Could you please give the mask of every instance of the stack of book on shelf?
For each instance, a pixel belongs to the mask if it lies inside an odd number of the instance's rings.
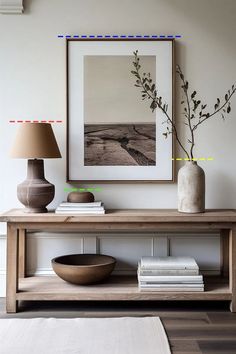
[[[167,292],[172,291],[176,292],[180,291],[185,292],[187,291],[192,292],[204,291],[203,276],[199,272],[199,268],[194,258],[190,257],[142,257],[139,263],[138,268],[138,277],[139,287],[140,291],[146,291]]]
[[[55,213],[60,214],[69,214],[73,215],[74,214],[105,214],[105,209],[103,203],[100,201],[96,201],[98,202],[81,203],[63,202],[56,208]]]

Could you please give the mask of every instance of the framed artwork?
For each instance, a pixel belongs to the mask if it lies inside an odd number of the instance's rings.
[[[138,53],[143,70],[150,74],[158,89],[159,93],[165,100],[168,105],[168,112],[171,117],[174,111],[173,105],[174,40],[170,39],[140,39],[67,39],[67,182],[114,182],[119,183],[126,182],[174,182],[173,141],[172,135],[165,139],[163,134],[166,130],[165,117],[159,109],[152,113],[149,100],[142,100],[140,90],[135,85],[135,77],[131,72],[133,68],[134,52],[138,50]]]

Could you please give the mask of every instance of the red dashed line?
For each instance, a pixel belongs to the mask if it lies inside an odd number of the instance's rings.
[[[43,121],[36,120],[30,121],[32,120],[24,120],[26,121],[20,120],[9,120],[9,123],[62,123],[62,121],[60,120],[41,120]]]

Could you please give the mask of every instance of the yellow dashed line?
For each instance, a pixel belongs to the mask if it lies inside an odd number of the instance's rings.
[[[200,158],[192,158],[194,159],[186,158],[172,158],[172,161],[176,160],[177,161],[183,161],[181,160],[186,161],[192,161],[190,160],[195,161],[212,161],[215,159],[211,157],[208,158],[202,157]]]

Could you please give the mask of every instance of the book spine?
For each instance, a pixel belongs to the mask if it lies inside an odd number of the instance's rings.
[[[197,266],[190,266],[176,264],[164,265],[151,264],[149,265],[141,265],[141,270],[168,270],[197,270],[200,268],[196,265]]]
[[[202,282],[203,280],[203,276],[201,275],[191,276],[185,275],[187,276],[179,276],[181,275],[173,276],[142,276],[138,275],[138,277],[139,281],[143,281],[148,282],[148,281],[153,282],[179,282]]]
[[[102,207],[87,208],[77,207],[79,208],[73,207],[68,208],[66,207],[59,207],[55,210],[65,211],[69,211],[67,212],[74,211],[88,211],[86,212],[95,211],[100,211],[105,209]]]
[[[161,276],[178,275],[183,276],[188,275],[190,276],[199,275],[199,270],[197,269],[190,270],[188,269],[179,270],[175,269],[165,270],[154,270],[152,269],[148,270],[144,270],[139,268],[138,270],[138,274],[141,276]]]
[[[95,211],[97,212],[91,211],[67,211],[55,210],[55,213],[58,214],[62,214],[66,215],[64,214],[73,215],[85,215],[83,214],[90,215],[94,215],[105,214],[105,213],[104,209],[103,211]]]
[[[102,206],[102,202],[86,203],[73,203],[67,202],[63,202],[58,205],[61,207],[87,207],[89,208],[98,207]]]
[[[203,292],[204,290],[204,288],[158,288],[140,288],[138,289],[142,292]]]
[[[196,283],[188,283],[180,284],[176,283],[171,284],[167,283],[163,284],[157,283],[139,283],[139,287],[140,286],[144,288],[167,288],[165,287],[172,288],[200,288],[204,286],[204,284],[202,283],[194,284]]]

